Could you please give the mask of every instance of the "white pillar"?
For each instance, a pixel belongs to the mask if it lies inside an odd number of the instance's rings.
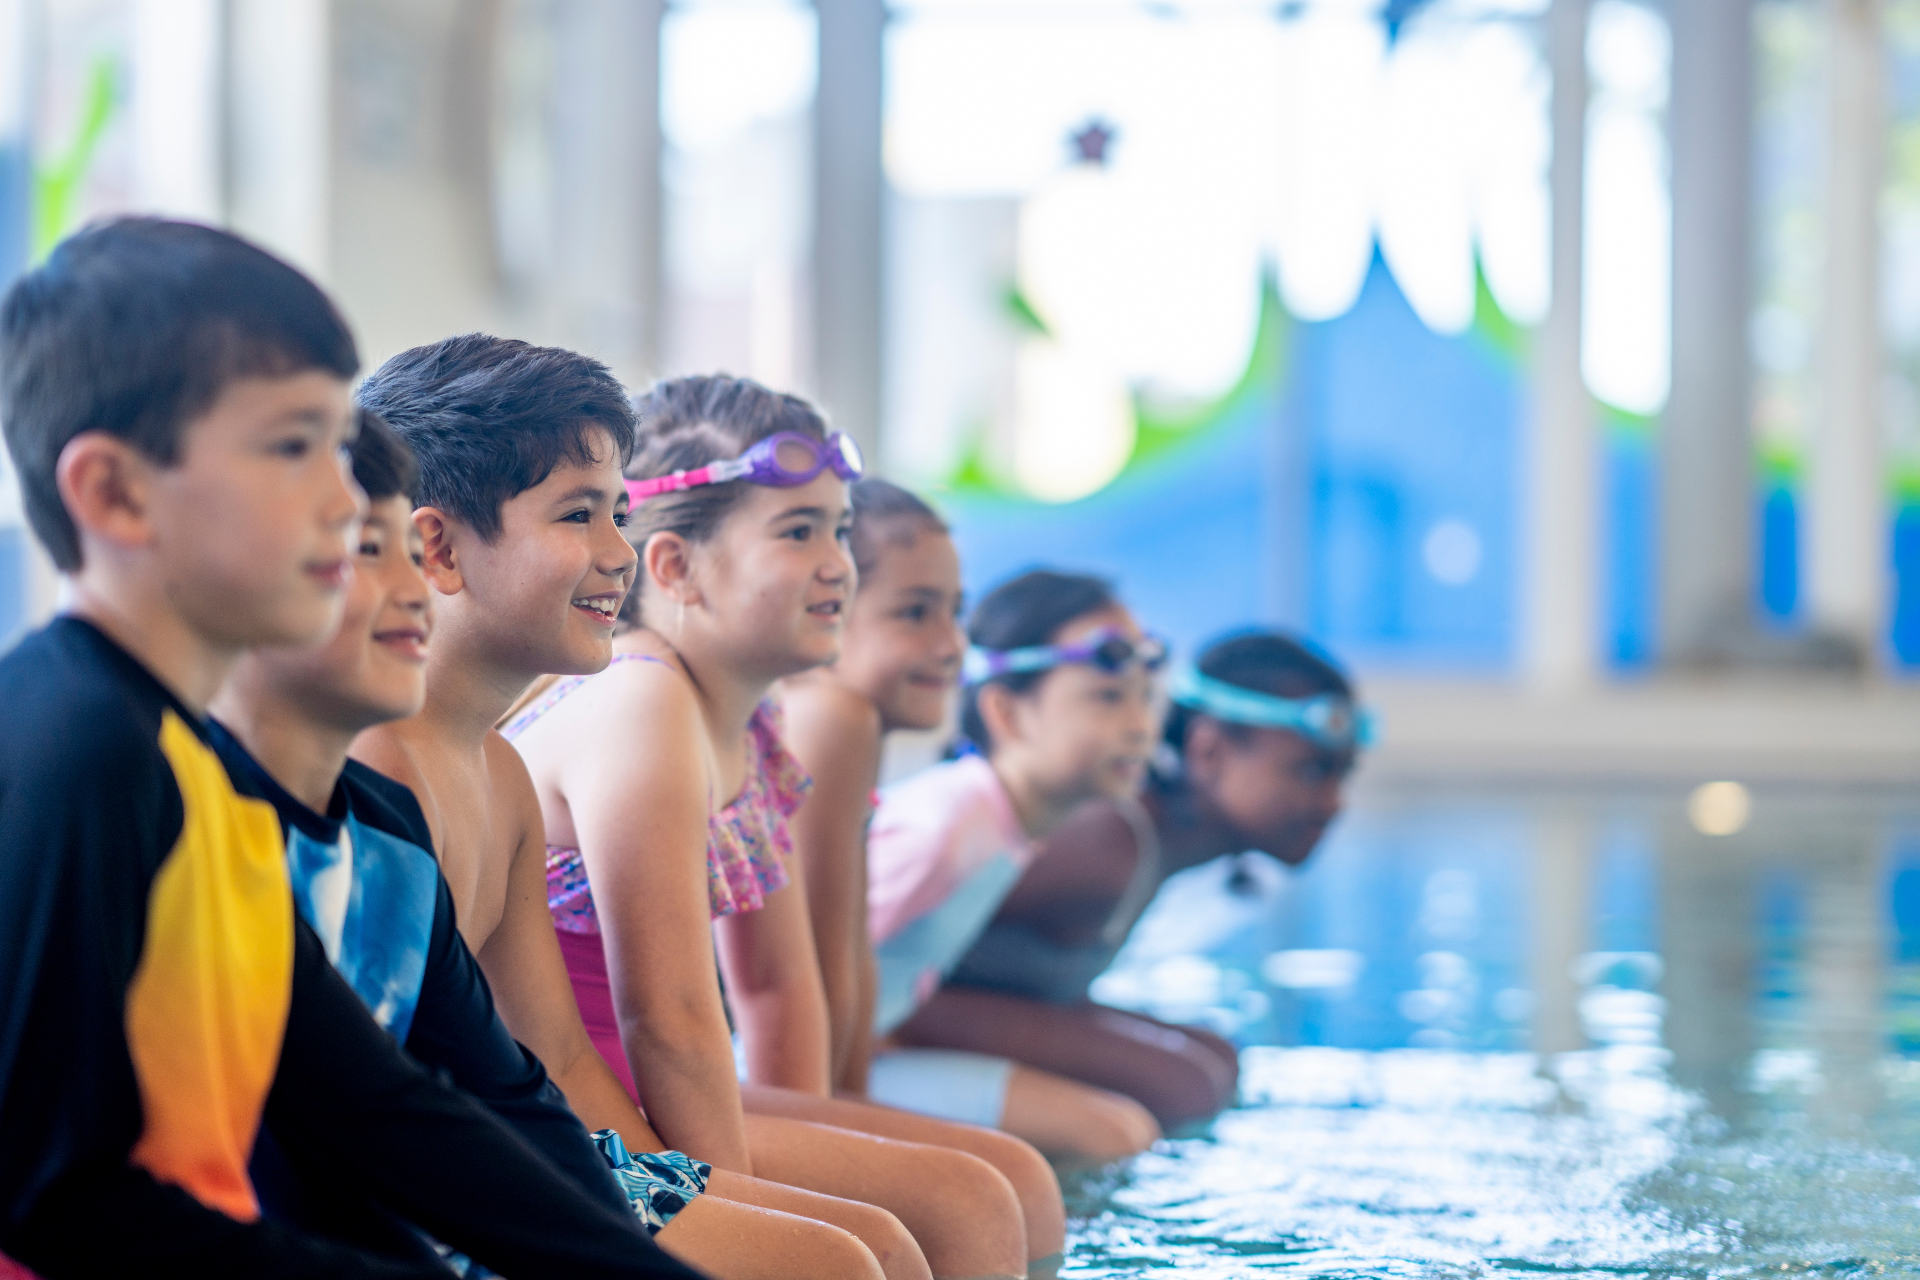
[[[1820,410],[1812,443],[1805,510],[1803,567],[1812,622],[1817,628],[1850,639],[1870,661],[1880,647],[1889,577],[1888,518],[1883,483],[1881,385],[1883,370],[1879,306],[1880,244],[1879,207],[1886,122],[1881,0],[1832,0],[1829,48],[1829,119],[1826,186],[1826,252],[1822,314]]]
[[[1538,337],[1534,417],[1526,492],[1529,512],[1522,663],[1528,684],[1545,693],[1576,690],[1593,682],[1596,670],[1598,573],[1596,519],[1599,467],[1592,426],[1592,407],[1581,372],[1584,179],[1588,92],[1586,56],[1587,0],[1554,0],[1548,16],[1548,58],[1552,77],[1551,244],[1551,303]]]
[[[549,147],[551,161],[555,264],[547,309],[557,322],[556,341],[606,360],[629,386],[640,386],[659,373],[660,229],[661,223],[659,65],[663,0],[565,0],[553,8],[554,77]]]
[[[331,5],[328,0],[228,0],[225,48],[225,202],[232,227],[321,279],[327,277],[331,129]]]
[[[143,210],[213,224],[225,217],[222,98],[225,35],[221,0],[135,0],[132,70],[132,121],[135,137],[137,205]]]
[[[1755,498],[1748,335],[1751,292],[1752,0],[1683,0],[1668,7],[1672,34],[1672,83],[1669,114],[1672,184],[1672,384],[1660,434],[1660,632],[1663,659],[1682,664],[1710,653],[1751,627]]]
[[[878,458],[881,401],[883,216],[882,107],[884,0],[818,0],[818,75],[814,114],[814,256],[812,276],[815,393],[834,423],[857,439],[871,458]]]

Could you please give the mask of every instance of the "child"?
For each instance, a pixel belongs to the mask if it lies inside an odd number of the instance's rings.
[[[212,739],[233,776],[250,781],[277,810],[286,837],[297,910],[320,935],[329,957],[381,1023],[416,1059],[484,1102],[568,1177],[526,1190],[531,1202],[551,1194],[588,1195],[626,1211],[629,1202],[656,1235],[680,1206],[689,1171],[643,1154],[622,1185],[534,1059],[515,1043],[494,1014],[488,986],[454,927],[451,894],[432,857],[419,808],[409,791],[346,756],[351,741],[363,729],[419,711],[432,613],[408,496],[417,474],[404,444],[377,418],[363,413],[353,450],[355,479],[368,498],[340,627],[322,647],[261,649],[244,656],[213,705]],[[349,1195],[274,1181],[278,1160],[258,1151],[254,1163],[270,1213],[306,1221],[333,1215],[350,1224],[359,1208]]]
[[[796,841],[806,868],[812,920],[834,1014],[836,1081],[853,1092],[866,1094],[873,1001],[873,956],[867,933],[864,829],[879,768],[881,740],[893,728],[934,729],[944,720],[947,697],[957,682],[967,642],[957,620],[961,598],[959,562],[947,529],[921,500],[885,481],[865,478],[854,487],[853,549],[861,579],[837,662],[786,682],[785,698],[796,752],[815,776],[816,791],[795,822]],[[897,1050],[882,1058],[875,1100],[1007,1130],[1065,1158],[1102,1161],[1134,1154],[1159,1137],[1155,1121],[1133,1100],[1000,1059],[928,1050]]]
[[[612,625],[636,561],[621,532],[628,501],[619,468],[632,449],[635,420],[623,390],[602,364],[575,353],[470,334],[399,354],[363,383],[359,398],[406,438],[421,467],[413,521],[422,536],[423,569],[436,595],[435,637],[425,667],[426,700],[419,715],[369,729],[354,742],[353,756],[412,788],[452,891],[460,930],[491,986],[504,1025],[539,1058],[587,1129],[614,1129],[635,1154],[663,1151],[649,1117],[642,1115],[590,1043],[571,994],[543,894],[545,839],[539,807],[520,757],[491,727],[525,686],[544,672],[598,672],[611,659]],[[760,1181],[693,1150],[687,1156],[715,1167],[703,1193],[669,1222],[664,1241],[703,1269],[724,1277],[871,1275],[882,1269],[891,1280],[924,1280],[927,1265],[899,1221],[871,1205]]]
[[[1195,667],[1176,672],[1163,746],[1139,806],[1113,802],[1084,810],[1055,833],[941,990],[905,1027],[912,1042],[1002,1054],[1139,1098],[1169,1125],[1209,1116],[1231,1100],[1237,1078],[1237,1053],[1217,1035],[1091,1004],[1087,986],[1112,960],[1160,884],[1171,874],[1224,855],[1263,850],[1289,866],[1304,863],[1341,807],[1341,788],[1366,740],[1366,724],[1346,676],[1326,659],[1283,633],[1249,632],[1220,639],[1202,652]]]
[[[1130,798],[1141,784],[1157,723],[1153,673],[1164,660],[1164,644],[1143,634],[1104,581],[1037,569],[1000,585],[973,610],[961,729],[979,751],[930,769],[884,791],[868,835],[870,925],[878,960],[876,1033],[894,1034],[930,996],[976,939],[1033,856],[1034,845],[1090,800]],[[1031,1132],[1054,1121],[1058,1108],[1019,1112],[1011,1065],[959,1054],[932,1060],[912,1056],[875,1058],[873,1095],[928,1109],[955,1104],[1001,1109],[1009,1124]],[[1062,1131],[1050,1140],[1070,1143],[1073,1134]],[[927,1048],[909,1034],[900,1043]]]
[[[223,231],[154,219],[125,219],[81,231],[15,285],[0,308],[0,412],[34,528],[64,576],[70,609],[0,661],[0,974],[0,1249],[49,1279],[106,1273],[444,1276],[429,1251],[385,1258],[261,1218],[246,1162],[264,1125],[296,1174],[360,1192],[490,1265],[521,1277],[689,1274],[649,1245],[630,1215],[579,1195],[528,1205],[558,1174],[491,1114],[413,1065],[371,1018],[293,910],[280,830],[270,806],[238,793],[207,742],[203,711],[241,653],[259,645],[315,643],[336,626],[350,569],[346,544],[362,505],[339,461],[352,426],[346,387],[358,364],[350,335],[324,294],[290,267]]]
[[[531,768],[549,825],[548,895],[583,1012],[603,1055],[632,1086],[666,1136],[702,1158],[883,1203],[909,1223],[937,1275],[1015,1274],[1061,1246],[1062,1218],[1057,1185],[1036,1153],[999,1135],[970,1133],[827,1098],[827,1028],[802,889],[789,885],[787,818],[809,785],[780,742],[777,709],[765,699],[774,680],[833,657],[854,575],[844,544],[848,480],[859,474],[857,455],[805,402],[736,378],[710,377],[661,382],[642,399],[643,443],[632,466],[630,538],[642,549],[642,575],[627,603],[614,666],[591,681],[562,681],[533,700],[507,727]],[[859,1182],[819,1182],[855,1129],[943,1147],[877,1146],[893,1154],[886,1177],[863,1165]],[[713,958],[716,941],[751,1080],[785,1087],[740,1090]],[[1039,1228],[1024,1242],[1021,1207],[992,1166],[945,1146],[950,1137],[1020,1177]]]

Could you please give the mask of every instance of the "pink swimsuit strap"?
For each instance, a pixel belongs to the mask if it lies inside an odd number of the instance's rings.
[[[500,729],[502,734],[511,742],[570,694],[595,677],[591,674],[568,676],[560,680]],[[643,661],[669,665],[659,658],[652,655],[635,653],[623,653],[613,655],[608,669],[625,661]]]
[[[714,918],[761,909],[767,895],[790,883],[786,863],[794,850],[788,820],[812,788],[812,779],[783,743],[781,710],[772,700],[763,700],[749,720],[747,769],[739,795],[709,817],[707,859],[710,916]],[[599,927],[584,862],[577,848],[548,846],[547,856],[548,904],[557,929],[567,933],[599,934]],[[592,677],[575,676],[560,681],[502,729],[511,740]],[[651,655],[621,654],[613,659],[662,662]]]

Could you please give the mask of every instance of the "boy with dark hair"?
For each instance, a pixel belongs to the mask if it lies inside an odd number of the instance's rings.
[[[207,741],[204,711],[238,657],[253,646],[315,643],[335,626],[351,570],[346,543],[364,501],[340,465],[353,426],[346,385],[358,362],[348,330],[322,292],[293,269],[228,233],[141,217],[92,227],[63,243],[0,302],[0,413],[34,528],[65,573],[71,608],[0,661],[0,974],[0,1249],[50,1279],[124,1269],[176,1274],[427,1276],[444,1273],[427,1253],[379,1256],[261,1218],[247,1160],[264,1126],[298,1173],[358,1185],[382,1205],[515,1276],[685,1274],[646,1245],[629,1218],[580,1196],[534,1220],[524,1188],[561,1175],[479,1105],[430,1078],[383,1035],[293,909],[279,825],[270,806],[238,793]]]
[[[346,756],[352,739],[366,728],[417,713],[424,698],[423,670],[432,625],[429,588],[419,567],[420,540],[410,517],[417,470],[408,447],[377,417],[363,410],[353,454],[354,477],[368,497],[369,514],[361,526],[341,624],[331,639],[317,647],[258,650],[243,657],[213,705],[212,741],[230,771],[274,805],[284,828],[297,911],[318,932],[330,959],[381,1023],[421,1063],[481,1100],[568,1175],[574,1191],[627,1211],[628,1200],[612,1172],[535,1058],[514,1042],[493,1011],[489,987],[455,928],[451,893],[435,862],[420,808],[409,790]],[[351,1188],[289,1185],[276,1160],[263,1157],[254,1164],[269,1212],[352,1230],[366,1207]],[[527,1195],[536,1203],[559,1187],[533,1185]]]
[[[586,1035],[547,908],[545,832],[539,802],[524,762],[493,726],[532,680],[546,674],[595,673],[610,664],[615,620],[638,560],[622,533],[629,501],[621,469],[633,452],[636,422],[624,390],[602,364],[577,353],[469,334],[399,354],[363,382],[358,397],[406,439],[421,464],[414,521],[422,533],[425,574],[437,595],[435,636],[426,667],[426,701],[418,716],[373,728],[354,742],[352,755],[414,790],[453,893],[459,927],[490,982],[504,1024],[537,1055],[588,1129],[615,1129],[638,1159],[688,1160],[664,1146]],[[916,1243],[893,1215],[874,1206],[714,1168],[707,1188],[668,1219],[657,1240],[677,1256],[727,1280],[811,1276],[926,1277],[926,1263]]]

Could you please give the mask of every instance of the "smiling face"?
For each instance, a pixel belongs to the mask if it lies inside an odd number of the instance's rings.
[[[147,534],[169,597],[180,614],[204,636],[230,647],[315,643],[334,629],[350,575],[348,539],[365,500],[352,482],[345,450],[352,424],[346,385],[332,374],[310,371],[286,377],[238,379],[227,386],[209,410],[185,428],[179,460],[172,466],[144,466]]]
[[[994,767],[1023,773],[1035,789],[1047,792],[1058,806],[1100,797],[1123,798],[1138,794],[1159,726],[1159,699],[1154,677],[1137,665],[1113,675],[1085,663],[1067,663],[1052,669],[1025,693],[1013,694],[1000,685],[982,687],[982,710],[992,730]],[[1136,643],[1145,636],[1128,611],[1116,605],[1074,618],[1048,638],[1049,645],[1068,645],[1084,641],[1103,629],[1113,629]],[[989,697],[1005,710],[999,714],[988,709]]]
[[[851,512],[847,484],[828,471],[803,485],[787,488],[751,485],[708,541],[692,546],[687,557],[693,605],[687,611],[682,645],[692,644],[724,655],[728,664],[750,679],[775,679],[830,662],[837,656],[856,575],[848,546]]]
[[[562,463],[538,484],[501,503],[501,533],[489,543],[472,528],[434,509],[423,508],[413,517],[425,535],[428,576],[438,590],[451,597],[443,627],[455,620],[500,667],[531,677],[543,674],[587,674],[604,669],[611,659],[615,617],[635,570],[636,556],[623,536],[628,500],[612,438],[595,429],[592,464]]]
[[[869,699],[880,711],[883,730],[936,728],[941,724],[958,679],[967,641],[958,619],[962,609],[960,566],[951,536],[921,518],[899,517],[885,521],[873,536],[880,553],[858,585],[834,675]]]
[[[259,650],[244,660],[286,700],[316,722],[349,734],[415,714],[425,696],[424,670],[431,630],[431,593],[420,567],[421,541],[411,519],[412,504],[402,495],[374,501],[361,528],[340,626],[331,640],[313,648]]]

